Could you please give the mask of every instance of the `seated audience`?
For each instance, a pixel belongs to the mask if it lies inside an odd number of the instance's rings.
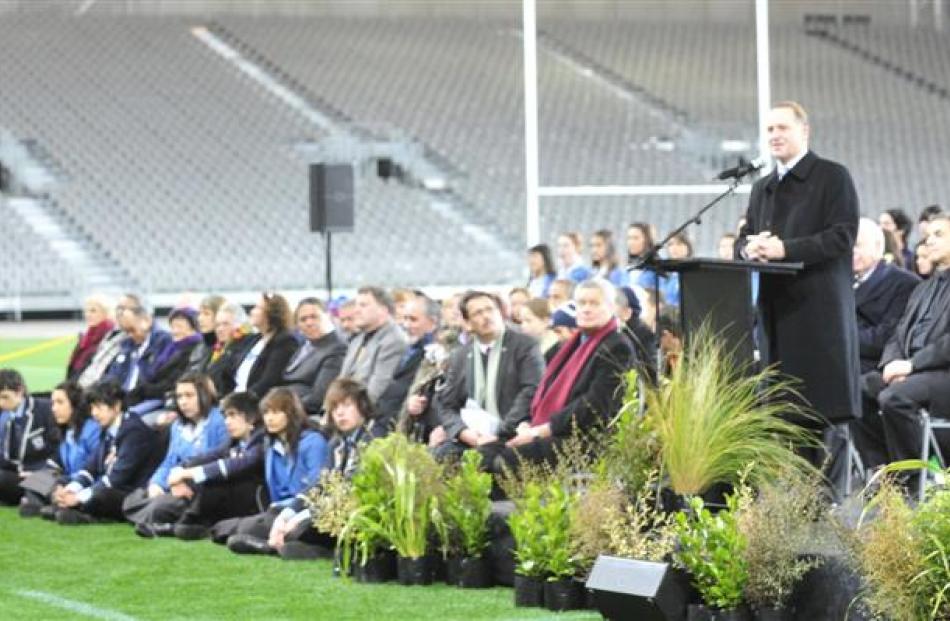
[[[909,270],[912,264],[913,258],[913,253],[909,248],[909,238],[912,227],[912,222],[908,215],[900,208],[889,209],[880,214],[878,221],[880,227],[883,231],[893,233],[897,246],[895,255],[895,259],[900,258],[902,266]]]
[[[408,395],[403,404],[397,420],[396,429],[414,441],[429,445],[431,433],[439,426],[438,414],[435,402],[435,395],[445,386],[445,375],[450,357],[460,345],[458,328],[443,328],[437,332],[436,342],[426,347],[423,359],[408,391]]]
[[[576,307],[574,302],[569,301],[554,311],[551,317],[551,328],[557,338],[557,345],[548,354],[552,356],[562,344],[569,340],[577,333],[578,329],[576,321]]]
[[[635,363],[635,354],[628,340],[618,332],[618,322],[615,316],[616,290],[610,283],[598,278],[580,283],[575,292],[579,333],[561,347],[560,351],[548,365],[533,397],[530,408],[530,420],[518,424],[515,434],[489,462],[494,470],[500,470],[502,466],[517,467],[521,460],[553,462],[556,458],[555,445],[577,430],[582,433],[607,422],[619,409],[621,375]],[[485,450],[491,456],[491,447]]]
[[[339,306],[337,314],[337,321],[343,340],[348,343],[359,331],[356,325],[356,303],[355,299],[344,300]]]
[[[96,452],[100,441],[101,429],[98,423],[90,417],[88,409],[83,402],[83,393],[74,381],[61,382],[52,392],[50,400],[52,414],[58,431],[59,443],[57,451],[48,459],[45,467],[32,473],[23,479],[22,486],[24,491],[19,510],[21,516],[28,517],[39,515],[41,510],[50,505],[51,495],[57,484],[64,484],[84,467],[92,454]]]
[[[575,285],[573,281],[562,279],[558,279],[553,282],[549,289],[548,302],[552,313],[567,303],[572,299]]]
[[[213,525],[220,521],[254,515],[265,509],[268,503],[264,472],[266,433],[262,425],[258,398],[250,392],[235,392],[225,397],[220,403],[229,440],[226,445],[193,457],[180,467],[172,468],[167,481],[173,490],[185,485],[191,490],[186,508],[171,529],[176,537],[186,540],[202,539],[208,536]],[[156,535],[166,535],[169,527],[163,524],[153,524],[152,528]]]
[[[67,366],[67,379],[77,379],[90,364],[97,351],[99,346],[115,327],[111,317],[111,306],[103,295],[94,295],[86,298],[83,308],[83,312],[86,328],[80,335],[77,343],[70,356]]]
[[[236,303],[225,303],[217,312],[215,318],[215,339],[205,372],[212,378],[216,389],[216,394],[227,395],[233,388],[233,370],[244,356],[251,340],[249,337],[254,334],[246,313],[243,307]]]
[[[403,305],[402,324],[408,335],[410,345],[399,361],[387,386],[376,401],[376,409],[378,416],[376,424],[388,431],[394,428],[425,355],[425,349],[433,342],[441,313],[441,304],[425,296],[417,295]]]
[[[466,448],[489,444],[512,436],[517,426],[528,418],[530,402],[544,367],[538,344],[533,338],[505,326],[497,299],[490,294],[480,291],[469,291],[463,296],[460,307],[468,329],[475,338],[454,352],[449,363],[445,388],[437,395],[440,424],[430,435],[430,444],[439,458],[456,455]]]
[[[318,299],[310,297],[299,301],[295,314],[297,328],[304,341],[285,369],[278,384],[289,388],[296,393],[308,415],[317,417],[321,415],[326,390],[330,383],[339,375],[347,348],[333,324],[323,303]]]
[[[152,381],[159,366],[159,361],[164,361],[166,353],[172,344],[172,335],[156,326],[152,317],[142,306],[123,309],[121,324],[127,335],[126,339],[121,344],[120,352],[108,369],[105,377],[117,380],[129,400],[129,405],[134,405],[143,399],[127,396],[138,386]]]
[[[578,232],[566,232],[558,236],[557,243],[557,251],[560,267],[557,278],[571,281],[575,283],[580,282],[590,277],[591,273],[590,269],[585,266],[583,260],[583,238]]]
[[[664,375],[670,375],[683,356],[683,333],[678,310],[674,308],[669,308],[664,310],[659,319],[659,331],[660,353]]]
[[[192,352],[203,339],[198,331],[197,314],[190,308],[175,308],[169,316],[171,343],[157,355],[152,366],[150,377],[140,377],[140,381],[128,392],[127,401],[130,405],[141,404],[135,411],[141,412],[161,407],[174,388],[176,382],[187,368]],[[154,402],[152,406],[148,408],[146,402]]]
[[[862,373],[870,372],[876,368],[886,345],[903,313],[910,295],[920,281],[916,276],[884,261],[884,237],[881,228],[871,219],[861,217],[854,247],[853,266],[855,281],[855,298],[859,336],[860,365]]]
[[[456,329],[460,333],[460,338],[464,338],[464,323],[459,306],[462,295],[457,293],[448,297],[442,301],[442,311],[440,324],[443,328]]]
[[[613,233],[605,228],[595,232],[592,236],[590,242],[591,249],[592,275],[607,280],[616,286],[627,286],[630,281],[630,276],[621,262],[613,240]]]
[[[922,242],[925,240],[929,233],[929,223],[935,217],[943,214],[942,208],[935,203],[924,208],[921,212],[918,218],[918,239]]]
[[[101,427],[99,446],[89,459],[84,469],[72,477],[67,484],[54,490],[52,497],[56,522],[67,525],[86,524],[104,520],[123,520],[122,503],[128,494],[145,484],[163,457],[166,444],[161,433],[145,424],[140,417],[123,411],[124,394],[116,379],[107,379],[96,384],[87,392],[87,401],[93,417]]]
[[[172,524],[183,514],[194,491],[186,485],[172,485],[168,479],[172,469],[180,467],[193,457],[219,448],[227,442],[227,433],[222,415],[217,406],[213,384],[208,376],[196,373],[183,375],[175,384],[175,398],[177,418],[171,426],[169,444],[163,460],[150,478],[146,487],[134,491],[124,499],[123,508],[126,519],[136,525],[135,532],[144,538],[158,535],[172,536],[173,532]],[[167,526],[164,530],[155,527],[155,523]]]
[[[884,245],[884,249],[883,260],[887,263],[895,266],[901,269],[905,267],[904,259],[901,253],[900,246],[895,233],[882,230]]]
[[[645,222],[634,222],[627,228],[627,259],[629,265],[638,265],[646,256],[655,244],[654,240],[653,227]],[[630,284],[646,287],[652,283],[655,272],[651,268],[641,267],[629,272]]]
[[[290,330],[292,317],[288,303],[282,295],[274,293],[263,293],[251,314],[251,324],[258,330],[257,334],[249,336],[240,356],[235,358],[236,363],[225,377],[229,376],[233,380],[225,385],[225,394],[235,391],[250,391],[257,395],[264,395],[279,382],[282,374],[298,347],[298,343]]]
[[[121,352],[122,343],[127,339],[128,324],[134,320],[134,315],[123,313],[127,309],[138,308],[142,306],[141,300],[133,294],[125,294],[120,297],[115,309],[115,325],[102,339],[98,345],[95,352],[78,377],[78,383],[81,389],[87,389],[104,377],[112,363]]]
[[[371,424],[373,416],[373,406],[363,385],[353,380],[341,378],[333,382],[327,392],[326,410],[328,414],[328,432],[332,434],[328,447],[328,460],[324,472],[337,472],[349,479],[358,468],[360,451],[365,444],[377,436],[381,426]],[[319,558],[331,556],[336,544],[333,538],[315,530],[312,511],[307,496],[319,493],[321,486],[319,482],[299,495],[275,518],[265,543],[286,560]]]
[[[547,355],[559,342],[558,336],[551,327],[551,310],[547,300],[540,298],[532,298],[522,310],[522,321],[521,328],[524,333],[536,339],[542,354],[547,361]]]
[[[515,287],[510,290],[508,296],[509,315],[512,323],[520,326],[522,320],[521,313],[524,306],[531,296],[527,288],[521,287]]]
[[[58,441],[58,430],[53,417],[49,400],[31,396],[22,376],[17,370],[0,368],[0,504],[19,505],[22,495],[21,481],[31,473],[41,470],[55,453]]]
[[[928,224],[927,249],[935,267],[934,275],[916,287],[880,359],[879,369],[865,374],[862,379],[864,405],[862,418],[852,424],[856,443],[866,467],[875,467],[889,462],[920,458],[921,440],[919,409],[926,408],[939,415],[947,416],[950,411],[950,312],[950,231],[950,216],[940,215],[932,218]]]
[[[621,330],[630,340],[637,358],[650,378],[655,380],[657,348],[655,334],[641,319],[641,308],[639,299],[633,289],[629,287],[619,288],[616,300],[616,316],[620,323]]]
[[[265,454],[264,472],[268,495],[271,503],[268,509],[255,515],[220,522],[213,528],[213,539],[220,543],[227,542],[228,548],[237,553],[270,553],[271,549],[263,550],[254,544],[258,540],[263,540],[265,544],[274,521],[283,509],[291,504],[297,495],[317,483],[327,458],[327,443],[321,432],[313,429],[299,400],[290,389],[279,387],[271,390],[261,402],[260,408],[268,438]]]
[[[203,298],[199,304],[197,316],[198,331],[201,336],[201,340],[192,351],[186,368],[186,372],[206,373],[217,339],[215,326],[217,313],[226,302],[225,298],[219,295],[210,295]]]
[[[928,279],[934,273],[934,266],[929,256],[929,252],[925,239],[917,244],[915,251],[914,272],[922,279]]]
[[[526,286],[531,297],[540,298],[546,298],[551,284],[556,278],[557,274],[550,248],[545,244],[539,244],[529,248],[527,255],[528,259],[529,279]]]
[[[343,364],[340,376],[352,378],[366,385],[371,399],[375,402],[383,393],[390,382],[394,373],[408,346],[406,336],[393,319],[394,306],[392,300],[384,290],[377,287],[363,287],[358,290],[356,298],[356,325],[361,332],[350,341]]]

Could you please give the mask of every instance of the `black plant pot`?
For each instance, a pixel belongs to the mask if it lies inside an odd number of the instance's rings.
[[[353,564],[353,575],[358,582],[369,583],[379,583],[391,581],[396,578],[396,559],[394,553],[390,551],[380,551],[368,557],[366,564],[360,565],[358,556]]]
[[[455,556],[449,556],[445,562],[446,571],[445,572],[445,583],[452,586],[456,586],[459,584],[459,580],[461,561],[461,557]]]
[[[430,569],[433,582],[442,582],[447,581],[447,575],[448,571],[446,558],[439,554],[431,554],[427,556],[430,560]]]
[[[587,578],[574,577],[574,579],[577,583],[582,595],[581,608],[588,610],[598,610],[595,598],[595,591],[586,587]]]
[[[794,615],[793,609],[787,607],[785,608],[760,608],[755,611],[754,617],[756,621],[793,621]]]
[[[580,609],[583,604],[583,600],[584,596],[579,584],[572,578],[568,578],[555,581],[548,581],[544,583],[544,604],[546,609],[553,611],[563,611]]]
[[[397,561],[397,574],[399,584],[410,586],[415,585],[427,585],[431,584],[433,580],[432,569],[432,559],[426,555],[418,558],[399,557]]]
[[[477,557],[466,557],[460,559],[459,567],[458,586],[464,588],[488,588],[493,585],[490,561],[484,556]]]
[[[752,621],[752,616],[749,610],[746,606],[741,606],[731,609],[722,609],[714,611],[713,618],[717,621]]]
[[[690,604],[687,608],[687,621],[712,621],[713,617],[712,610],[701,604]]]
[[[514,586],[515,606],[520,607],[541,607],[544,603],[544,580],[540,578],[531,577],[514,574]]]

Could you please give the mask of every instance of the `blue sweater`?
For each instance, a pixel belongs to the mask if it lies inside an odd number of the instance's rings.
[[[295,452],[289,452],[281,441],[272,439],[267,449],[265,457],[265,477],[272,505],[283,506],[289,505],[297,494],[314,485],[318,480],[327,458],[327,441],[321,433],[304,429]]]
[[[152,476],[148,483],[158,485],[164,489],[168,490],[168,477],[172,468],[182,465],[194,456],[218,448],[227,443],[229,439],[222,415],[217,407],[212,407],[201,429],[196,433],[186,434],[186,431],[194,431],[194,427],[189,423],[185,423],[181,420],[176,420],[171,427],[168,449],[164,459]]]
[[[65,475],[71,477],[83,469],[92,455],[96,453],[100,443],[101,427],[94,419],[90,418],[84,422],[77,439],[74,429],[68,429],[59,447],[59,465]]]

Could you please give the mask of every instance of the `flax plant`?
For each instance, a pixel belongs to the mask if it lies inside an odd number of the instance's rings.
[[[662,466],[674,492],[684,495],[699,495],[716,483],[736,483],[737,473],[754,463],[749,475],[749,483],[755,485],[771,480],[789,469],[803,473],[814,474],[814,468],[794,451],[794,447],[814,445],[817,441],[810,431],[788,420],[805,416],[803,408],[796,404],[794,391],[790,383],[771,368],[755,373],[736,363],[733,356],[716,336],[703,328],[690,341],[681,364],[677,365],[667,379],[645,390],[649,428],[657,434]]]

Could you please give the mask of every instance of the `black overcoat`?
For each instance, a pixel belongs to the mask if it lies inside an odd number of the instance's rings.
[[[859,351],[852,269],[852,256],[859,218],[858,198],[849,173],[845,167],[809,152],[779,181],[776,171],[753,184],[745,224],[740,232],[737,252],[743,251],[748,235],[769,231],[784,241],[787,262],[803,262],[804,270],[795,276],[762,274],[758,302],[760,326],[764,335],[759,344],[763,363],[777,365],[782,372],[802,381],[798,388],[812,409],[833,422],[843,421],[860,416]]]

